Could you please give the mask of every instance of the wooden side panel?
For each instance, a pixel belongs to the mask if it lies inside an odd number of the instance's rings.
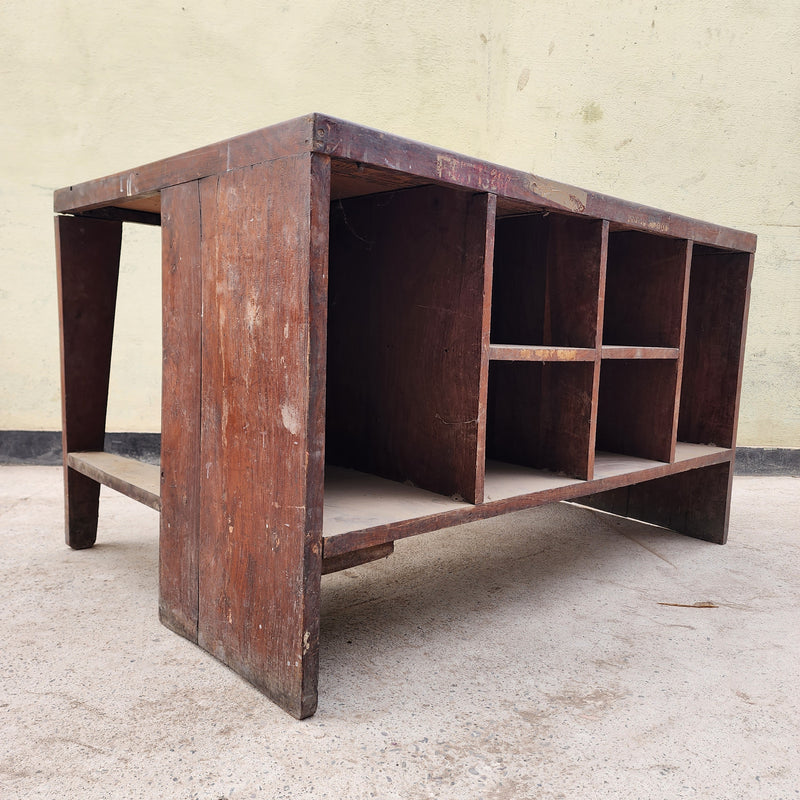
[[[726,462],[683,472],[581,498],[576,502],[616,514],[652,523],[703,540],[724,545],[728,533],[730,502],[730,486],[732,474],[732,462]]]
[[[203,320],[201,488],[198,643],[253,683],[298,719],[314,713],[317,700],[320,571],[322,555],[321,521],[324,443],[321,409],[324,403],[324,342],[318,338],[325,329],[326,232],[329,197],[329,164],[326,158],[305,154],[221,175],[201,181],[203,284]]]
[[[670,239],[631,231],[611,232],[609,239],[606,277],[603,344],[667,347],[679,347],[688,243],[683,240]]]
[[[64,459],[66,542],[75,549],[91,547],[96,539],[100,485],[94,480],[71,469],[67,463],[68,453],[76,451],[101,451],[104,446],[104,439],[122,228],[122,222],[57,216],[55,220],[60,332],[62,407],[62,443]]]
[[[159,612],[162,623],[193,641],[197,641],[198,605],[198,531],[200,511],[201,429],[201,341],[202,283],[201,224],[199,183],[191,182],[162,191],[162,423],[161,486],[162,508],[159,544]]]
[[[603,360],[600,375],[596,442],[599,450],[627,454],[639,457],[668,462],[674,457],[674,427],[678,373],[678,363],[674,360],[612,360]]]
[[[481,375],[488,198],[429,186],[395,193],[334,203],[331,227],[331,266],[329,320],[327,446],[329,462],[419,486],[446,495],[458,495],[472,502],[481,501],[478,468]]]
[[[753,256],[746,253],[732,253],[695,246],[692,262],[689,286],[689,296],[678,434],[680,441],[714,444],[726,447],[734,447]]]

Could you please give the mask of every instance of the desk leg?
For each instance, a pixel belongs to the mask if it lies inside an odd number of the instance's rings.
[[[664,527],[692,537],[723,545],[727,538],[729,518],[731,483],[733,468],[731,461],[683,472],[582,498],[576,501],[581,504]]]
[[[120,222],[57,215],[55,220],[60,328],[62,404],[62,442],[64,462],[66,541],[74,549],[90,548],[96,540],[100,484],[67,467],[67,452],[103,450],[122,227]]]
[[[322,551],[322,505],[324,454],[325,341],[329,188],[329,162],[326,158],[305,153],[200,180],[200,249],[202,262],[200,492],[197,510],[198,644],[250,681],[289,713],[301,719],[315,713],[317,699],[319,600]]]

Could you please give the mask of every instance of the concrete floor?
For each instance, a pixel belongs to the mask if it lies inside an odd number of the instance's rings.
[[[503,798],[800,798],[800,532],[800,479],[736,478],[729,545],[721,547],[578,507],[560,504],[406,540],[389,560],[324,578],[319,711],[311,720],[296,722],[210,656],[159,625],[157,618],[157,513],[104,489],[98,545],[92,551],[72,552],[63,543],[60,469],[51,467],[4,467],[0,469],[0,603],[0,798],[16,798],[338,798],[446,798],[499,800]],[[676,606],[705,601],[715,608]]]

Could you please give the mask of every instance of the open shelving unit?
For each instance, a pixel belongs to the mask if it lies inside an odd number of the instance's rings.
[[[298,717],[316,708],[320,575],[387,556],[399,538],[554,501],[576,501],[720,543],[726,539],[754,235],[633,204],[315,114],[162,161],[56,192],[68,542],[79,549],[95,542],[99,484],[104,483],[160,511],[160,614],[164,623],[223,660]],[[159,468],[102,453],[122,222],[162,225],[164,328],[162,456]]]

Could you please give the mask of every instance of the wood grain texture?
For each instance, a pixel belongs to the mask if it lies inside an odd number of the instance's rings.
[[[489,351],[490,360],[523,361],[536,361],[540,362],[549,361],[558,362],[595,361],[596,350],[591,348],[549,347],[539,347],[515,345],[492,344]]]
[[[197,641],[198,613],[198,579],[201,461],[202,324],[202,240],[199,183],[191,182],[162,191],[162,389],[161,442],[162,508],[159,543],[159,616],[166,626],[193,641]]]
[[[57,216],[55,220],[60,341],[62,403],[62,442],[64,466],[66,542],[74,549],[91,547],[96,539],[99,492],[99,484],[69,467],[67,454],[74,451],[99,451],[103,450],[122,228],[120,222]]]
[[[371,547],[344,553],[323,559],[322,566],[322,574],[329,574],[358,566],[388,557],[394,550],[394,542],[388,542]]]
[[[54,195],[54,211],[59,212],[78,212],[116,204],[129,209],[139,205],[143,211],[157,212],[158,208],[152,199],[164,188],[285,156],[309,151],[312,137],[313,115],[306,115],[184,153],[101,178],[57,190]]]
[[[604,345],[601,350],[601,359],[608,359],[629,360],[648,359],[675,360],[679,358],[680,352],[680,348],[652,347],[628,347],[620,345]]]
[[[554,211],[564,211],[612,221],[616,227],[655,233],[687,239],[736,250],[751,251],[755,250],[755,235],[689,218],[571,186],[417,142],[322,114],[313,114],[314,137],[313,148],[334,158],[357,163],[363,171],[373,167],[390,172],[407,173],[413,181],[420,177],[446,185],[456,185],[476,191],[496,194],[505,208],[512,201],[520,201],[515,210],[536,208]]]
[[[611,234],[609,240],[606,275],[603,345],[649,346],[673,348],[679,347],[687,256],[687,242],[635,232],[617,232]]]
[[[487,457],[494,459],[557,472],[585,480],[590,477],[590,459],[593,455],[593,443],[590,435],[594,362],[573,362],[549,363],[494,361],[490,368],[487,416]]]
[[[752,255],[745,253],[731,253],[696,246],[693,254],[689,286],[689,295],[678,433],[680,440],[734,447],[752,269]]]
[[[334,203],[331,225],[331,249],[327,405],[327,446],[329,462],[413,484],[447,495],[458,495],[473,502],[480,500],[478,473],[479,392],[483,351],[483,312],[488,197],[428,187]]]
[[[721,463],[670,475],[582,498],[577,502],[602,510],[664,527],[692,537],[723,545],[727,541],[730,507],[730,483],[732,476],[732,460]]]
[[[320,572],[322,553],[321,532],[323,428],[319,413],[324,376],[310,352],[320,353],[319,331],[324,330],[324,252],[319,251],[328,212],[328,163],[307,155],[282,159],[201,181],[203,282],[202,447],[198,642],[299,719],[315,712],[317,698]]]
[[[325,552],[328,557],[444,528],[558,501],[575,501],[579,498],[680,473],[693,474],[694,470],[714,464],[730,464],[733,454],[730,449],[687,445],[680,446],[673,464],[597,452],[594,472],[602,476],[588,482],[524,466],[487,461],[484,504],[475,505],[454,502],[440,496],[367,475],[354,474],[335,487],[335,506],[344,508],[351,504],[358,508],[360,498],[362,515],[357,511],[343,523],[350,531],[341,531],[342,525],[336,523],[335,530],[325,537]],[[372,504],[362,501],[365,492],[372,497]],[[385,491],[387,504],[376,502]],[[364,527],[358,528],[359,518]]]
[[[672,460],[675,446],[674,423],[678,374],[678,363],[674,360],[612,360],[603,361],[600,376],[596,441],[598,449],[668,462]]]
[[[104,452],[80,452],[67,454],[67,462],[69,467],[96,482],[107,486],[157,511],[161,509],[160,492],[160,471],[158,466],[138,461],[134,459]]]

